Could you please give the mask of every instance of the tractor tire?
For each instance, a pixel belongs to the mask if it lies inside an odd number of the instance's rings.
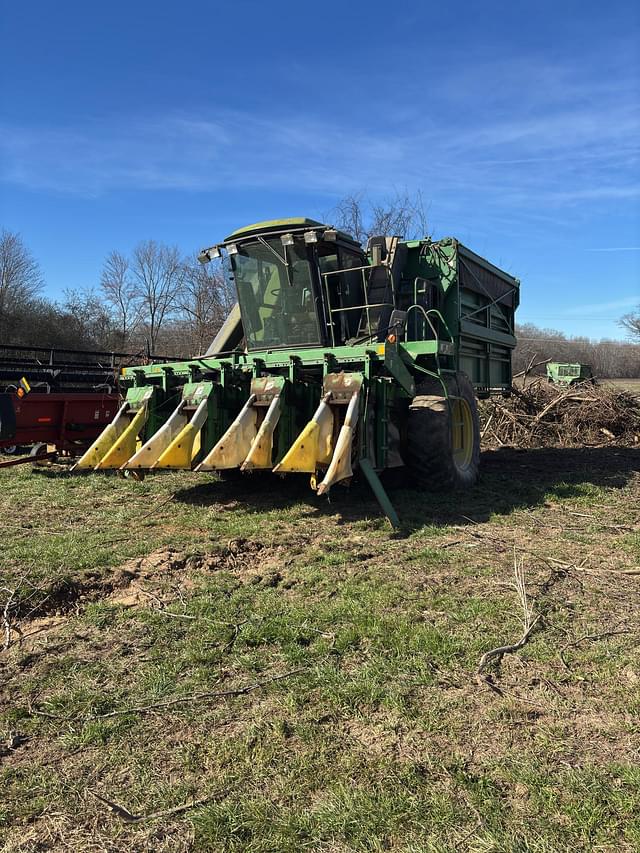
[[[480,451],[480,431],[477,402],[473,386],[466,374],[459,372],[453,378],[445,380],[449,400],[444,396],[441,382],[430,378],[418,385],[416,395],[409,406],[407,429],[407,467],[413,483],[421,489],[432,490],[435,486],[446,488],[466,488],[474,485],[479,475]]]

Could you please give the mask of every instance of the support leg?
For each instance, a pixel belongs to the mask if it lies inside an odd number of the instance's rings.
[[[399,519],[395,510],[376,472],[367,458],[363,458],[359,460],[359,467],[367,480],[383,511],[389,520],[394,529],[398,529],[400,525]]]

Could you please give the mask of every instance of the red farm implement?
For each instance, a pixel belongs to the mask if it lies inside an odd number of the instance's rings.
[[[144,360],[140,355],[0,345],[0,453],[11,453],[21,448],[33,446],[32,455],[25,458],[0,462],[0,468],[38,459],[51,458],[61,452],[74,456],[85,451],[115,416],[120,400],[118,381],[121,368]],[[165,360],[157,357],[146,357],[146,363]]]
[[[83,450],[95,439],[114,416],[118,408],[119,396],[115,391],[111,393],[80,393],[76,392],[44,393],[32,392],[20,398],[15,392],[0,394],[0,449],[11,446],[40,445],[54,445],[58,451],[65,451],[72,455]]]

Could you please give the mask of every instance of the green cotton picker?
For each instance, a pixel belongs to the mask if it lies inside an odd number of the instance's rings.
[[[74,470],[117,470],[139,477],[163,469],[186,469],[201,473],[270,470],[281,477],[306,474],[319,495],[360,475],[368,482],[390,521],[399,524],[380,477],[391,469],[424,490],[471,486],[478,476],[480,440],[476,397],[509,393],[511,386],[511,354],[515,344],[514,315],[519,299],[519,281],[466,248],[455,238],[410,240],[389,236],[370,237],[366,249],[344,232],[304,217],[261,222],[235,231],[223,241],[199,253],[202,263],[224,257],[238,300],[207,352],[187,360],[123,369],[122,383],[127,395],[113,421],[74,466]]]

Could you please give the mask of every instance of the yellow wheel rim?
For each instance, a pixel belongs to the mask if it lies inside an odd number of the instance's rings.
[[[451,398],[451,423],[453,459],[455,466],[461,471],[466,470],[472,463],[474,442],[474,427],[471,409],[467,401],[462,398]]]

